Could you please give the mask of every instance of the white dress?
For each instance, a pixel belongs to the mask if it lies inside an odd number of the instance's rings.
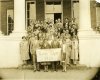
[[[29,54],[29,46],[28,41],[21,41],[20,46],[20,52],[21,58],[22,60],[26,60],[30,59]]]

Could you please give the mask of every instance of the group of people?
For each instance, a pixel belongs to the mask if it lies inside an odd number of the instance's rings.
[[[67,65],[74,64],[75,66],[78,62],[79,58],[79,48],[78,43],[79,45],[77,33],[78,27],[74,20],[74,19],[71,21],[68,20],[68,18],[66,18],[64,23],[62,23],[60,19],[57,19],[54,24],[52,20],[44,21],[45,22],[41,21],[35,21],[31,23],[27,30],[27,36],[23,36],[22,39],[21,43],[20,44],[20,50],[21,58],[23,62],[23,65],[26,65],[27,64],[27,60],[31,59],[30,58],[29,53],[31,54],[32,58],[33,65],[34,69],[34,71],[40,70],[40,65],[43,65],[44,67],[44,71],[47,72],[48,70],[48,66],[51,65],[53,70],[53,71],[57,71],[58,68],[57,67],[58,65],[62,65],[63,70],[61,71],[66,71],[66,69]],[[36,51],[38,49],[52,49],[53,47],[53,49],[57,48],[61,48],[61,61],[45,62],[37,62],[37,58]]]

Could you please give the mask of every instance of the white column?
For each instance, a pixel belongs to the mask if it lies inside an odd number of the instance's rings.
[[[1,29],[1,1],[0,4],[0,36],[3,36]]]
[[[89,67],[91,66],[91,58],[94,53],[93,44],[95,44],[94,38],[95,40],[94,35],[95,37],[95,32],[92,30],[91,25],[91,21],[90,6],[90,0],[79,0],[79,30],[78,34],[79,40],[79,50],[80,60],[80,64],[83,64]]]
[[[25,0],[14,0],[14,29],[13,34],[17,34],[21,36],[24,35],[25,35],[26,32],[25,27]]]
[[[79,0],[79,29],[82,30],[91,30],[91,21],[90,8],[90,0]]]

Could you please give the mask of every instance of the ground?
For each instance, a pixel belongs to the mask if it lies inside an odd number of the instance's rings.
[[[28,68],[20,69],[22,68],[7,69],[0,69],[0,77],[1,79],[0,80],[92,80],[93,76],[94,77],[98,70],[97,68],[93,68],[79,67],[68,67],[66,72],[62,72],[61,68],[58,72],[53,71],[55,72],[52,72],[50,69],[49,72],[45,72],[42,70],[39,72],[40,71],[34,72],[32,68]]]

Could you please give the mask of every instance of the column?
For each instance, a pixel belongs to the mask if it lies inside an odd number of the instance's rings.
[[[0,36],[3,36],[1,29],[1,0],[0,3]]]
[[[14,0],[14,30],[12,34],[15,34],[20,36],[25,35],[26,32],[25,27],[25,0]]]
[[[90,9],[90,0],[79,0],[79,30],[91,30],[91,22]]]
[[[79,40],[79,50],[80,62],[78,63],[86,65],[87,67],[91,67],[91,60],[92,56],[94,53],[94,49],[95,41],[96,41],[94,37],[95,35],[95,34],[91,27],[91,21],[90,6],[90,0],[79,0],[79,30],[78,34]]]

